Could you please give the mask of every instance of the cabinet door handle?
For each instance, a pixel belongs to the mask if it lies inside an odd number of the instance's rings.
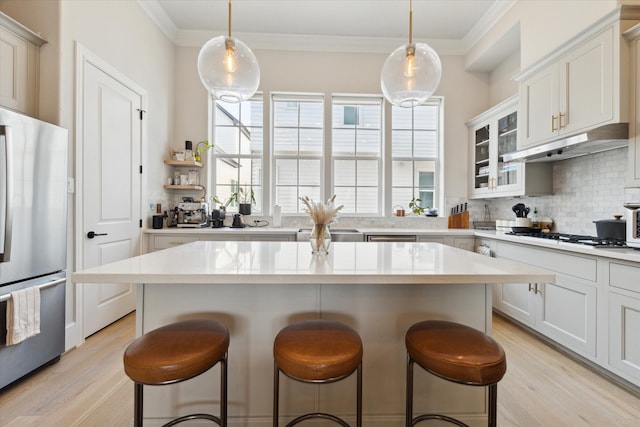
[[[555,115],[552,115],[551,122],[551,132],[555,132],[557,130],[555,126],[555,122],[557,118]]]
[[[538,283],[535,283],[534,293],[537,294],[541,294],[541,292],[538,288]]]
[[[528,291],[531,292],[532,290],[532,285],[530,282],[528,285]]]
[[[565,114],[561,113],[559,113],[558,120],[558,130],[562,129],[563,128],[562,119]]]

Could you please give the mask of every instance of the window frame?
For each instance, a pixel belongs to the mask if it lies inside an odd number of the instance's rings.
[[[433,106],[437,108],[436,130],[434,129],[436,137],[435,147],[436,153],[435,157],[414,156],[414,134],[416,129],[412,118],[411,138],[412,142],[412,156],[393,156],[393,139],[392,135],[394,130],[392,125],[393,115],[393,106],[389,105],[389,130],[387,134],[389,143],[387,144],[388,162],[388,170],[385,176],[390,178],[387,181],[388,194],[387,203],[389,205],[393,204],[393,188],[410,188],[407,186],[394,186],[393,181],[393,162],[400,161],[412,162],[412,197],[420,197],[421,186],[416,182],[415,167],[416,162],[426,161],[430,161],[434,162],[434,179],[433,198],[435,206],[431,206],[431,208],[437,208],[441,213],[444,208],[444,117],[444,97],[438,96],[433,96],[419,106]],[[392,215],[393,206],[389,206],[386,213],[387,216]],[[409,199],[402,205],[407,211]]]
[[[273,99],[302,101],[311,99],[322,100],[323,108],[323,131],[322,152],[319,157],[321,174],[318,178],[320,198],[326,201],[334,192],[334,160],[343,158],[343,156],[334,157],[332,143],[333,135],[333,98],[348,98],[366,100],[382,98],[380,94],[309,93],[305,92],[271,92],[267,94],[260,92],[250,99],[261,99],[263,111],[262,131],[263,135],[262,155],[248,155],[248,157],[261,159],[262,165],[262,201],[255,211],[260,215],[271,215],[276,193],[275,170],[276,157],[272,144],[274,130],[273,109]],[[381,150],[379,160],[379,185],[380,195],[378,213],[345,213],[341,215],[356,217],[393,217],[392,195],[393,187],[392,176],[394,159],[405,159],[412,162],[426,160],[435,161],[434,180],[434,203],[442,214],[444,207],[444,160],[444,121],[445,105],[443,97],[434,96],[421,105],[432,105],[438,107],[436,154],[436,158],[412,157],[392,157],[392,105],[382,99],[381,108]],[[206,181],[210,187],[208,196],[213,195],[217,185],[216,178],[216,157],[220,154],[215,147],[206,153]],[[215,100],[209,99],[209,140],[215,144]],[[283,216],[298,217],[307,215],[300,209],[297,213],[283,213]],[[414,183],[415,194],[419,197],[419,186]],[[298,159],[299,155],[279,156]]]
[[[358,203],[357,192],[358,187],[369,188],[373,187],[377,188],[380,195],[376,208],[376,212],[368,213],[350,212],[341,213],[342,216],[365,217],[383,217],[385,214],[383,207],[385,203],[384,196],[384,186],[385,178],[384,174],[385,140],[385,101],[382,95],[350,94],[341,94],[337,93],[331,95],[331,104],[327,107],[331,114],[328,129],[327,128],[329,142],[327,150],[328,157],[330,157],[329,166],[325,172],[330,178],[330,194],[325,195],[327,199],[336,193],[335,171],[334,167],[336,160],[352,160],[356,162],[356,181],[354,186],[356,190],[356,204]],[[342,128],[353,128],[357,143],[357,137],[358,129],[364,129],[360,115],[360,109],[356,108],[356,123],[352,125],[340,124],[336,126],[333,122],[333,112],[334,106],[340,106],[347,107],[354,106],[359,107],[366,105],[377,105],[380,109],[380,119],[378,131],[380,136],[378,156],[359,156],[357,148],[352,155],[335,155],[333,142],[334,130]],[[357,176],[357,166],[358,162],[364,160],[378,160],[377,171],[378,180],[375,186],[370,186],[358,185]]]

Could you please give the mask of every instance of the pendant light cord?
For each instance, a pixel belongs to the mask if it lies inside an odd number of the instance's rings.
[[[231,29],[232,17],[232,9],[231,0],[229,0],[228,5],[228,35],[230,39],[232,35]]]
[[[412,4],[412,0],[410,0],[410,4],[409,23],[409,43],[411,46],[412,42]]]

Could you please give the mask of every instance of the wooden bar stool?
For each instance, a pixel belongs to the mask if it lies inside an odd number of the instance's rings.
[[[278,427],[279,411],[279,372],[283,373],[294,380],[306,383],[332,383],[348,377],[357,370],[356,421],[358,427],[362,426],[362,362],[363,348],[361,339],[357,332],[342,323],[336,321],[316,319],[297,322],[284,328],[279,332],[274,341],[274,391],[273,426]],[[343,419],[331,414],[320,412],[314,412],[298,416],[288,423],[287,427],[292,426],[302,421],[315,418],[330,420],[345,427],[350,426]]]
[[[422,421],[434,419],[443,420],[461,426],[469,427],[464,423],[451,417],[440,414],[424,414],[413,418],[413,366],[414,362],[430,373],[449,381],[474,386],[487,386],[489,391],[488,414],[488,425],[496,427],[497,418],[497,385],[506,371],[506,357],[503,349],[496,341],[479,330],[453,322],[432,320],[417,323],[410,327],[405,336],[407,355],[406,426],[410,427]]]
[[[153,330],[135,339],[124,352],[124,371],[135,383],[134,426],[141,427],[143,422],[143,385],[164,385],[176,383],[198,376],[220,362],[221,366],[221,383],[220,416],[201,413],[191,414],[178,417],[163,426],[170,426],[193,419],[203,419],[212,421],[223,427],[227,426],[227,354],[230,340],[227,328],[216,320],[199,319],[176,322]]]

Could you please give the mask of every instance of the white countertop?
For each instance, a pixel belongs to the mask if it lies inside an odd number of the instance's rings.
[[[480,230],[475,230],[475,236],[481,238],[482,237],[499,240],[558,250],[595,256],[615,259],[634,262],[640,262],[640,250],[629,248],[619,248],[597,247],[579,244],[562,242],[555,240],[532,237],[509,235],[501,232]]]
[[[271,242],[199,241],[72,273],[72,281],[83,283],[221,284],[289,284],[312,283],[347,284],[365,283],[370,284],[462,284],[524,282],[552,282],[555,278],[552,273],[521,264],[487,257],[471,252],[435,243],[392,243],[332,242],[328,256],[312,255],[309,242]]]
[[[206,227],[200,228],[179,228],[175,227],[159,229],[146,229],[142,231],[146,234],[196,234],[201,235],[218,234],[222,235],[233,234],[280,234],[291,233],[295,234],[301,229],[305,229],[310,230],[312,226],[310,223],[308,226],[296,228],[290,227],[252,226],[248,226],[241,228],[223,227],[219,228]],[[336,225],[335,230],[346,229],[353,229],[365,234],[390,235],[426,235],[469,236],[473,237],[477,230],[471,229],[434,229],[412,228],[360,227],[352,227]]]

